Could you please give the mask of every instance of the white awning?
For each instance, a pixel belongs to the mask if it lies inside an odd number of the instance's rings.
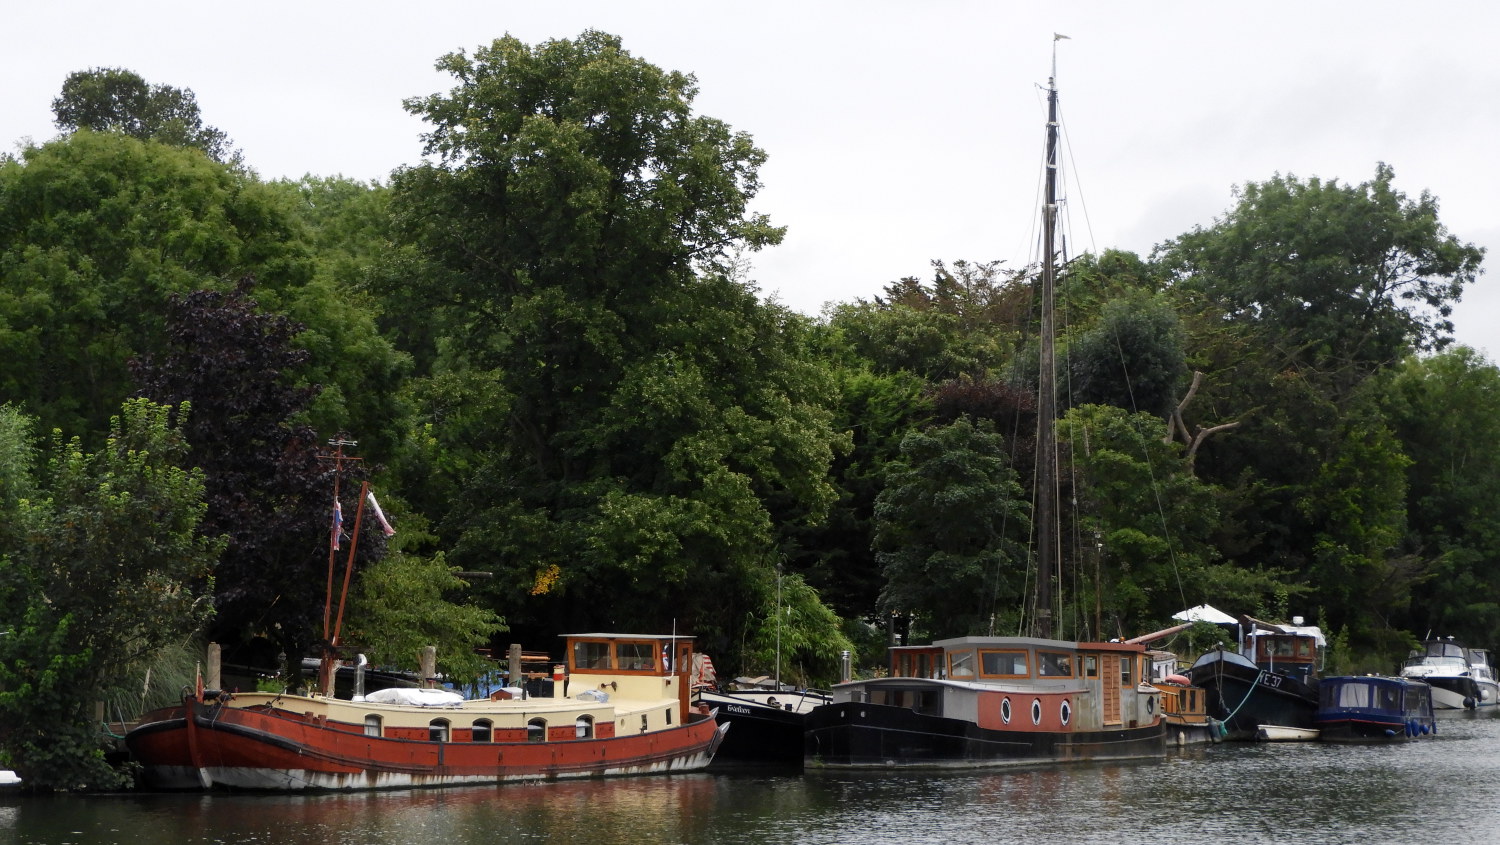
[[[1238,620],[1206,604],[1205,604],[1174,614],[1172,618],[1180,621],[1191,622],[1205,621],[1214,624],[1235,624]]]

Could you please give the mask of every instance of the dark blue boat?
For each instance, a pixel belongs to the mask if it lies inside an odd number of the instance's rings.
[[[1314,719],[1322,740],[1338,742],[1371,742],[1404,741],[1436,733],[1437,726],[1433,710],[1431,688],[1424,682],[1398,677],[1368,675],[1364,676],[1336,676],[1322,679],[1319,689],[1320,704]]]

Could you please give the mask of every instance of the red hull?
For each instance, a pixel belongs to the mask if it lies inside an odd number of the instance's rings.
[[[157,788],[196,789],[217,785],[245,789],[374,789],[451,786],[529,779],[550,779],[658,773],[701,769],[709,763],[722,733],[712,718],[700,717],[686,724],[645,733],[540,742],[444,742],[365,735],[362,725],[343,723],[272,707],[241,708],[188,701],[184,706],[152,713],[126,738],[133,755],[144,767],[148,784]]]

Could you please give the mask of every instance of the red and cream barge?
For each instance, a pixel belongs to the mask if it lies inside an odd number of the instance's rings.
[[[270,693],[194,693],[177,706],[147,713],[125,739],[149,786],[166,789],[355,790],[458,786],[520,780],[635,775],[698,770],[708,765],[724,733],[711,714],[689,706],[687,670],[693,665],[691,637],[611,634],[567,635],[566,673],[555,670],[554,697],[527,697],[504,692],[476,701],[428,691],[411,704]]]
[[[970,636],[936,641],[930,646],[892,647],[890,676],[834,685],[834,703],[814,709],[807,718],[805,754],[808,766],[844,768],[964,768],[1162,757],[1166,747],[1159,691],[1147,682],[1149,663],[1145,648],[1139,644],[1074,642],[1028,637]]]

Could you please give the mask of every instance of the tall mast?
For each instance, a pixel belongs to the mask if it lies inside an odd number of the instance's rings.
[[[1057,188],[1058,96],[1055,81],[1055,37],[1054,46],[1053,73],[1048,82],[1048,119],[1046,129],[1045,194],[1043,209],[1043,248],[1041,272],[1041,314],[1038,411],[1037,468],[1037,525],[1038,573],[1034,629],[1036,636],[1050,638],[1055,635],[1052,580],[1060,568],[1060,552],[1057,541],[1057,513],[1056,398],[1054,336],[1055,233],[1057,216]]]

